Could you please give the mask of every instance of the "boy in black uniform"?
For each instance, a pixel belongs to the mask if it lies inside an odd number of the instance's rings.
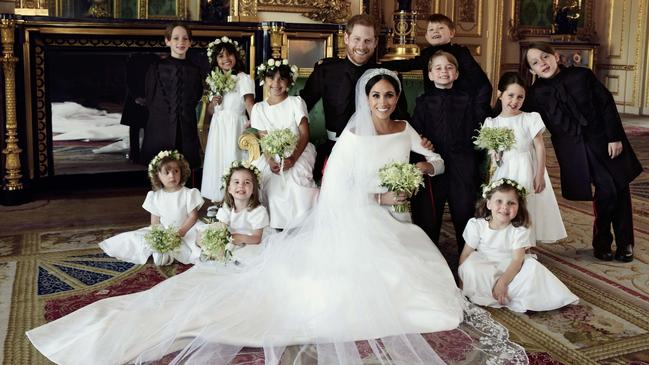
[[[445,173],[431,178],[425,189],[413,197],[412,204],[413,222],[421,227],[435,243],[439,242],[444,206],[448,202],[457,242],[458,252],[462,251],[464,245],[463,232],[468,220],[473,217],[476,197],[479,185],[479,177],[477,159],[472,139],[480,125],[482,116],[475,116],[479,113],[476,103],[476,97],[453,85],[459,74],[457,61],[453,55],[444,51],[438,51],[430,58],[428,75],[436,87],[417,98],[412,123],[413,128],[433,143],[436,152],[440,154],[445,163]]]
[[[560,169],[562,196],[569,200],[594,200],[594,218],[592,243],[594,256],[599,260],[629,262],[633,260],[634,235],[633,224],[633,212],[629,184],[644,171],[627,138],[612,95],[589,68],[577,67],[565,68],[558,64],[558,55],[549,44],[540,42],[530,44],[524,55],[529,71],[538,77],[528,92],[524,106],[526,110],[539,112],[550,134]],[[614,255],[611,249],[613,238],[612,229],[615,235],[616,251]]]
[[[491,113],[491,104],[492,86],[486,74],[475,60],[467,47],[451,42],[455,34],[455,26],[452,20],[443,14],[433,14],[428,17],[427,29],[425,37],[430,46],[422,50],[419,56],[412,59],[383,62],[380,66],[399,72],[422,70],[425,93],[436,88],[428,76],[429,71],[428,64],[432,55],[440,50],[452,54],[458,62],[460,75],[458,79],[454,84],[454,88],[458,88],[473,94],[476,98],[476,102],[481,114],[476,116],[483,121]]]

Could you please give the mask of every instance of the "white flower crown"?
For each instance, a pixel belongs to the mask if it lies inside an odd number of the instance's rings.
[[[237,40],[233,40],[226,36],[222,36],[222,37],[215,40],[209,43],[207,47],[207,55],[211,64],[215,63],[215,59],[213,59],[214,53],[216,46],[222,43],[229,43],[233,45],[240,56],[240,61],[245,63],[245,51],[239,44]],[[237,65],[240,69],[244,65]]]
[[[149,175],[157,173],[159,165],[163,158],[168,157],[174,160],[179,161],[185,158],[184,156],[176,150],[165,150],[159,152],[150,162],[148,166],[148,171]]]
[[[257,180],[259,186],[261,186],[262,178],[262,174],[260,170],[255,166],[248,162],[244,161],[234,160],[230,166],[226,168],[222,177],[222,184],[221,189],[226,189],[226,186],[234,170],[240,168],[244,168],[253,172]]]
[[[516,181],[511,179],[505,178],[500,178],[502,179],[495,180],[486,185],[483,186],[482,191],[482,197],[487,199],[487,194],[496,188],[504,184],[510,185],[520,194],[522,198],[525,198],[527,194],[527,191],[525,187]]]
[[[278,67],[283,66],[288,66],[290,69],[291,80],[289,88],[293,86],[298,76],[298,72],[299,68],[295,65],[289,65],[288,59],[275,59],[271,58],[264,63],[256,67],[257,73],[257,78],[260,80],[258,85],[263,86],[265,77],[268,72],[273,70]]]

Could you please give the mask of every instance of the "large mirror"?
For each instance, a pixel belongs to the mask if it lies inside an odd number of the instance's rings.
[[[123,115],[128,107],[130,99],[142,98],[145,77],[148,67],[157,59],[168,54],[160,29],[123,29],[117,30],[105,28],[82,29],[71,26],[61,27],[27,26],[25,32],[31,41],[27,48],[26,58],[30,59],[25,76],[25,85],[32,85],[25,89],[28,125],[33,126],[28,139],[32,141],[36,155],[33,174],[39,177],[144,170],[147,161],[138,161],[132,147],[141,144],[142,129],[129,123],[124,124]],[[238,41],[246,51],[246,72],[250,73],[255,58],[254,45],[255,30],[241,31],[209,29],[194,31],[194,42],[186,57],[206,74],[210,68],[205,51],[207,44],[217,36],[227,35]],[[146,125],[146,116],[129,117],[141,125]]]

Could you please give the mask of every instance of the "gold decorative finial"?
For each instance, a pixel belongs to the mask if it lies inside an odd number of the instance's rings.
[[[344,37],[345,31],[343,27],[340,27],[336,34],[338,47],[337,53],[337,57],[341,59],[347,58],[346,57],[347,52],[346,50],[346,46],[344,42]]]
[[[2,188],[6,191],[15,191],[23,189],[21,172],[20,155],[22,151],[18,146],[18,139],[16,115],[15,65],[18,61],[13,52],[15,24],[15,19],[0,19],[0,32],[3,51],[1,60],[4,73],[5,93],[6,125],[5,124],[6,136],[6,147],[1,151],[5,156],[5,164],[4,168],[5,174]]]
[[[284,37],[284,24],[272,23],[270,29],[271,54],[273,58],[278,59],[285,58],[283,57]]]
[[[391,32],[388,38],[388,52],[382,57],[381,61],[409,59],[419,55],[419,48],[415,42],[416,36],[416,27],[417,13],[404,11],[403,10],[394,14],[393,18],[394,22],[394,28]]]

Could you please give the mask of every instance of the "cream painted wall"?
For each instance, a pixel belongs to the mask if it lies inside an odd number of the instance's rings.
[[[645,48],[644,57],[644,64],[643,71],[644,69],[643,94],[643,108],[640,113],[644,115],[649,115],[649,22],[645,26],[645,31],[644,50]]]
[[[647,105],[647,95],[649,88],[647,65],[647,53],[648,33],[647,16],[649,0],[612,0],[604,2],[597,2],[599,6],[595,8],[595,17],[600,45],[597,62],[597,72],[600,79],[611,91],[621,112],[631,114],[642,114],[649,115],[649,105]]]
[[[598,77],[611,91],[621,113],[649,115],[649,26],[647,21],[649,10],[649,0],[611,0],[605,1],[593,0],[593,21],[596,34],[595,41],[600,44],[595,62],[595,66]],[[503,27],[501,71],[518,70],[520,49],[517,41],[512,41],[506,36],[509,29],[509,20],[513,19],[515,0],[506,0]],[[550,41],[549,37],[528,37],[525,41],[539,40]],[[494,0],[489,3],[494,4]]]
[[[200,20],[200,0],[188,0],[187,4],[188,6],[189,18],[192,20]]]

